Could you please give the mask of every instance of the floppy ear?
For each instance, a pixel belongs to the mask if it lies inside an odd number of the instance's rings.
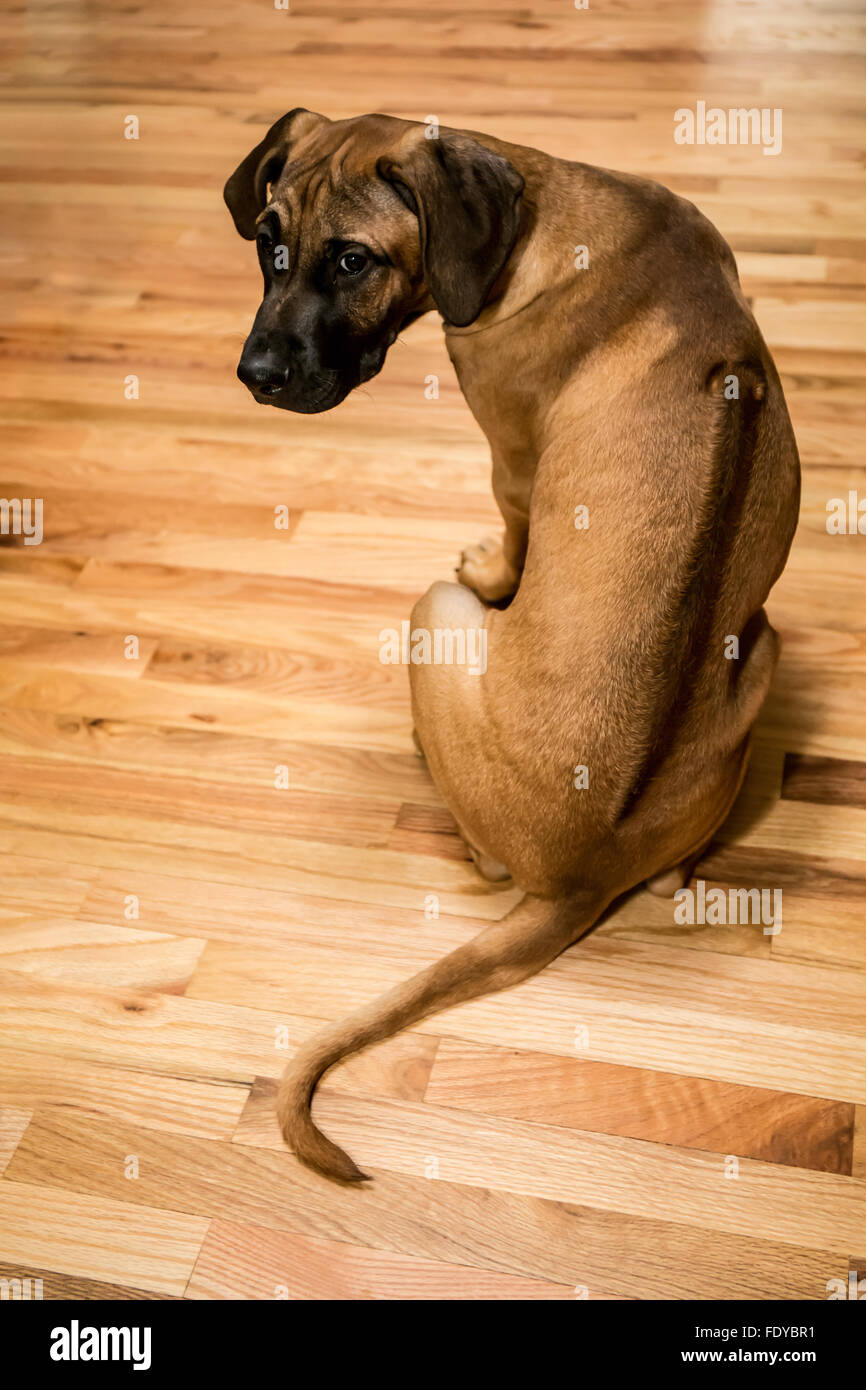
[[[477,317],[516,240],[519,223],[519,202],[525,180],[507,160],[466,135],[449,135],[418,141],[413,151],[404,157],[382,156],[377,165],[378,174],[390,182],[419,219],[422,259],[429,288],[444,320],[457,326],[466,326]]]
[[[295,108],[273,124],[263,139],[247,156],[230,177],[224,188],[224,198],[240,235],[252,241],[256,235],[256,220],[267,200],[267,186],[278,179],[289,156],[291,144],[325,118],[303,108]]]

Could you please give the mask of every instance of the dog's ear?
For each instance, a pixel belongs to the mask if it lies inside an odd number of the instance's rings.
[[[256,238],[256,220],[267,200],[267,187],[278,179],[289,157],[292,144],[326,118],[303,108],[295,108],[273,124],[263,139],[244,159],[225,184],[224,198],[240,235],[249,241]]]
[[[500,273],[516,239],[519,225],[519,202],[525,180],[507,160],[470,137],[458,134],[417,140],[409,154],[380,157],[376,171],[396,188],[403,200],[418,217],[425,274],[433,299],[446,322],[464,327],[477,317],[491,288]]]

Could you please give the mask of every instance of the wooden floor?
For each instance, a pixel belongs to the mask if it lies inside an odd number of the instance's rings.
[[[400,0],[293,0],[290,14],[250,0],[158,0],[136,8],[97,2],[16,6],[0,23],[6,63],[2,113],[2,496],[44,498],[44,543],[6,537],[0,555],[0,1012],[0,1276],[42,1278],[45,1298],[822,1299],[866,1259],[866,536],[827,534],[827,501],[866,491],[863,25],[855,0],[661,3],[488,0],[417,7]],[[297,417],[256,407],[233,373],[260,287],[253,249],[237,239],[221,201],[221,183],[273,118],[299,103],[336,117],[376,109],[483,130],[562,155],[654,176],[696,202],[728,236],[785,385],[804,464],[803,516],[789,565],[769,604],[785,653],[760,728],[753,771],[732,819],[697,871],[710,885],[783,889],[783,926],[677,926],[671,905],[638,892],[578,947],[525,987],[447,1013],[334,1072],[316,1102],[320,1122],[376,1179],[363,1190],[340,1190],[300,1168],[276,1134],[271,1099],[289,1048],[504,914],[516,895],[482,884],[411,745],[406,671],[379,663],[379,631],[399,624],[431,580],[450,577],[460,548],[495,527],[487,449],[456,387],[434,315],[410,329],[377,379],[329,416]],[[674,144],[673,112],[697,103],[783,109],[784,150]],[[127,116],[139,116],[140,139],[123,138]]]

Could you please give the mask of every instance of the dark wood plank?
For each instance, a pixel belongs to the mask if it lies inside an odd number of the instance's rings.
[[[439,1044],[425,1098],[430,1102],[480,1113],[629,1137],[826,1172],[851,1174],[855,1106],[776,1091],[593,1061],[476,1045],[446,1037]]]
[[[786,754],[781,794],[783,798],[821,804],[844,805],[866,808],[866,762],[826,757]]]
[[[178,1296],[74,1276],[43,1269],[22,1269],[0,1262],[0,1287],[5,1288],[1,1298],[14,1301],[20,1298],[29,1298],[53,1301],[180,1301]],[[18,1284],[14,1281],[21,1281],[20,1294]],[[3,1281],[10,1281],[4,1287]],[[30,1280],[29,1287],[24,1281]]]

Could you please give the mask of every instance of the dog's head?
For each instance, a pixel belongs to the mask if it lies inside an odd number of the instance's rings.
[[[299,107],[278,121],[228,180],[223,194],[241,237],[256,240],[265,294],[239,361],[238,374],[259,402],[307,414],[329,409],[381,369],[386,353],[403,326],[435,305],[448,323],[464,327],[477,317],[517,238],[522,178],[507,160],[470,137],[450,131],[428,139],[423,126],[378,114],[334,122]]]

